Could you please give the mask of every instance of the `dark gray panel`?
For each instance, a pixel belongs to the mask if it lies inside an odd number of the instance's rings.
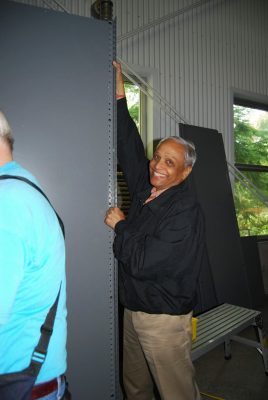
[[[194,309],[194,315],[197,315],[210,309],[218,305],[219,303],[216,292],[211,266],[209,260],[207,248],[205,248],[202,261],[200,273],[197,285],[196,305]]]
[[[198,159],[191,175],[191,183],[192,189],[196,194],[205,214],[206,222],[206,231],[208,255],[214,280],[217,297],[219,302],[228,302],[232,304],[250,307],[251,301],[245,265],[236,218],[232,193],[226,161],[223,142],[221,134],[214,130],[193,126],[180,124],[181,135],[185,138],[191,140],[195,143],[198,155]]]
[[[69,324],[68,336],[69,361],[69,377],[74,399],[106,399],[116,397],[115,364],[114,277],[114,264],[112,252],[112,237],[103,222],[105,212],[112,200],[113,168],[113,72],[112,68],[113,50],[113,25],[107,22],[78,17],[14,3],[3,1],[0,6],[0,42],[1,48],[0,77],[1,108],[7,115],[13,128],[15,139],[15,159],[35,174],[42,184],[45,191],[64,221],[66,229]]]
[[[264,305],[265,301],[264,283],[263,282],[262,273],[259,254],[258,245],[258,237],[254,236],[249,237],[242,237],[241,242],[245,260],[250,291],[252,300],[252,304],[253,308],[257,308]]]

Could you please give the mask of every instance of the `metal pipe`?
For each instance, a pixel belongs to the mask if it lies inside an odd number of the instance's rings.
[[[237,179],[239,180],[241,184],[251,192],[254,196],[255,197],[259,198],[259,199],[264,205],[268,207],[268,198],[262,194],[262,192],[240,171],[228,161],[226,159],[227,165],[232,169],[229,169],[230,173]]]
[[[201,0],[189,6],[187,6],[168,15],[160,18],[149,23],[132,31],[122,35],[117,38],[117,43],[121,42],[121,41],[126,39],[139,33],[149,29],[178,16],[194,9],[207,3],[216,0]]]
[[[161,104],[160,100],[156,97],[156,98],[151,94],[144,88],[141,86],[139,82],[135,81],[136,80],[124,70],[123,72],[126,77],[133,83],[139,87],[140,91],[144,93],[147,97],[151,98],[152,100],[157,102],[160,108],[168,115],[179,125],[180,121],[173,115],[168,111],[166,107]]]
[[[58,7],[62,9],[62,10],[68,14],[70,14],[70,12],[56,0],[51,0],[56,4],[57,4]]]
[[[50,9],[54,10],[54,8],[52,8],[50,4],[45,0],[42,0],[43,3]]]
[[[137,84],[144,93],[144,88],[138,83],[140,82],[150,91],[152,92],[154,96],[159,99],[161,106],[163,102],[165,104],[165,108],[168,107],[174,114],[176,118],[177,116],[180,122],[182,121],[187,124],[191,123],[184,118],[185,117],[180,116],[176,109],[166,100],[164,99],[158,91],[151,86],[140,76],[125,62],[119,58],[118,59],[118,60],[122,65],[124,67],[131,72],[131,74],[138,79],[138,82],[133,83]],[[155,99],[155,97],[150,96],[150,92],[148,92],[149,97]],[[175,121],[177,120],[174,117]],[[145,94],[147,94],[146,91]]]

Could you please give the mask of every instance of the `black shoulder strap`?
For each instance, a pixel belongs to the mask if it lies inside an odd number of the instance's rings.
[[[43,324],[40,329],[41,333],[38,343],[35,348],[32,355],[30,364],[28,368],[23,373],[29,373],[29,375],[37,377],[42,366],[46,358],[48,348],[49,344],[53,331],[54,323],[56,315],[61,289],[61,284],[56,299],[50,309]]]
[[[64,236],[65,238],[65,231],[63,222],[55,210],[50,201],[43,191],[34,183],[28,179],[24,177],[12,175],[0,175],[0,180],[9,179],[13,179],[22,181],[28,184],[34,188],[42,194],[46,199],[54,211],[57,217]]]
[[[53,328],[61,289],[61,284],[57,296],[57,297],[54,303],[51,307],[41,328],[41,334],[38,343],[33,352],[30,365],[24,372],[32,376],[37,377],[40,370],[45,360],[50,339],[53,332]],[[57,217],[63,233],[63,236],[65,236],[64,225],[61,219],[57,213],[49,200],[42,190],[35,184],[31,181],[26,178],[20,176],[6,175],[0,175],[0,180],[9,179],[14,179],[22,181],[28,184],[40,192],[46,199],[51,206],[55,213]]]

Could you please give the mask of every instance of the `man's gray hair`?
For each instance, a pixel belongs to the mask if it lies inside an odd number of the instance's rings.
[[[174,141],[179,144],[183,145],[185,149],[185,167],[189,166],[192,167],[193,167],[196,161],[197,157],[197,156],[194,143],[191,142],[186,140],[181,137],[177,136],[172,136],[164,138],[158,143],[157,148],[164,142],[170,140]]]
[[[0,109],[0,140],[2,140],[6,142],[9,146],[11,150],[13,150],[14,138],[13,140],[11,129],[9,124],[3,112]]]

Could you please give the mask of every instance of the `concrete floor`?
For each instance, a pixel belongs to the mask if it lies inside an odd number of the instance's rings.
[[[232,356],[231,360],[225,360],[224,355],[223,345],[219,346],[194,362],[196,370],[196,376],[200,391],[204,400],[210,399],[239,400],[268,400],[268,376],[265,374],[262,357],[256,349],[236,342],[232,342]],[[263,331],[266,337],[268,337],[268,296],[263,307],[255,308],[262,312],[264,323],[264,327]],[[242,334],[246,337],[251,339],[256,340],[255,329],[251,327],[245,330]]]

